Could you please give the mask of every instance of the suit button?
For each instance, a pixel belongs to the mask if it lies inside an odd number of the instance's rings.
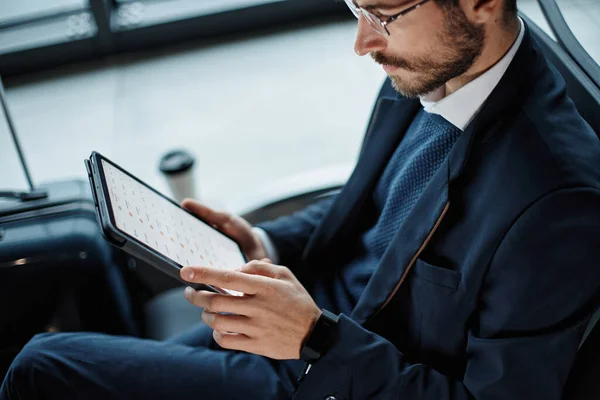
[[[326,400],[337,400],[337,398],[333,396],[327,396],[323,399]]]

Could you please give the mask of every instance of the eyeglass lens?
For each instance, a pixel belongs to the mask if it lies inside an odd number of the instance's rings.
[[[379,33],[383,35],[387,35],[387,32],[384,26],[383,27],[379,18],[373,14],[365,10],[358,7],[354,4],[352,0],[345,0],[347,5],[355,16],[356,18],[360,18],[361,13],[373,29],[375,29]]]

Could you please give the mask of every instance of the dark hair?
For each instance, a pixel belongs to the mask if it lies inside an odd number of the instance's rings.
[[[517,0],[504,0],[505,21],[509,22],[512,18],[517,16]],[[460,0],[435,0],[439,5],[444,6],[457,6],[459,1]]]

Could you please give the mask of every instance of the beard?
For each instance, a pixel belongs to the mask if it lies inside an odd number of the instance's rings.
[[[456,6],[451,6],[445,12],[446,16],[443,31],[437,36],[441,49],[437,58],[415,57],[411,59],[392,56],[386,56],[379,52],[371,53],[372,58],[378,63],[397,67],[415,74],[414,78],[409,81],[404,80],[397,76],[390,75],[392,85],[396,91],[408,98],[414,98],[423,96],[437,89],[453,78],[465,74],[481,54],[484,45],[485,33],[483,27],[471,23],[460,8]]]

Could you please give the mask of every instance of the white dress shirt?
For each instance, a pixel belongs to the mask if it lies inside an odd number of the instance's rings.
[[[520,32],[515,42],[508,52],[492,67],[480,76],[450,95],[445,96],[445,85],[432,92],[424,96],[420,99],[425,111],[429,113],[438,114],[458,128],[463,132],[475,117],[491,93],[497,85],[507,70],[523,40],[525,29],[523,21],[519,17],[520,27]]]
[[[419,99],[424,109],[428,113],[438,114],[461,130],[464,131],[469,124],[475,117],[491,93],[497,85],[507,70],[523,40],[525,29],[523,21],[519,17],[520,27],[520,32],[514,44],[502,59],[480,76],[450,95],[445,96],[445,85]],[[267,255],[275,264],[279,263],[280,258],[276,247],[267,233],[259,228],[253,228],[254,232],[259,236],[265,248]]]
[[[277,248],[273,242],[270,237],[264,230],[260,228],[255,227],[251,229],[258,235],[262,242],[268,258],[274,263],[272,264],[278,264],[280,259],[279,254]]]

